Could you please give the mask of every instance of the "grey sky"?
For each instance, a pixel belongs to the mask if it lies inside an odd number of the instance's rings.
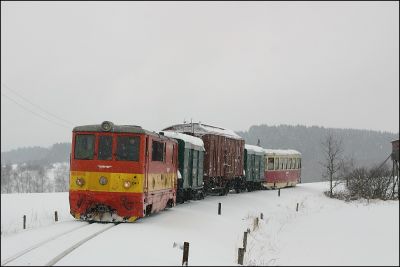
[[[236,130],[247,130],[251,125],[266,124],[270,125],[287,124],[317,125],[327,127],[368,129],[399,132],[399,2],[391,2],[134,2],[1,2],[1,151],[27,146],[48,146],[56,142],[71,141],[72,126],[99,123],[107,119],[119,124],[136,124],[150,130],[156,130],[191,119]],[[64,120],[54,118],[31,103]],[[30,114],[26,109],[33,111],[39,115]]]

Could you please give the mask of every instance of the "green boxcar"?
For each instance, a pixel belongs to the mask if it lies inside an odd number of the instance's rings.
[[[181,133],[170,131],[165,131],[160,133],[177,140],[178,142],[178,168],[179,172],[178,176],[177,199],[177,203],[182,203],[187,200],[204,198],[203,185],[203,175],[204,145],[202,139]]]
[[[262,181],[264,180],[264,155],[265,153],[263,148],[261,147],[245,144],[244,163],[244,167],[246,183],[246,187],[248,191],[252,191],[261,188]]]

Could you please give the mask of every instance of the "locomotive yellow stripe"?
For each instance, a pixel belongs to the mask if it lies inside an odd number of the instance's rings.
[[[174,188],[174,182],[176,178],[176,174],[172,173],[160,173],[158,174],[149,174],[148,177],[148,190],[149,192],[161,190]]]
[[[103,192],[119,192],[142,193],[144,192],[144,174],[120,173],[92,172],[72,171],[70,173],[70,190],[83,190]],[[176,173],[150,173],[148,176],[148,192],[149,192],[174,188],[176,179]],[[83,178],[85,182],[83,186],[78,186],[76,182],[77,178]],[[99,181],[102,176],[107,178],[107,184],[101,185]],[[123,186],[125,181],[131,181],[131,187],[127,189]]]
[[[96,172],[90,172],[74,171],[70,171],[70,190],[82,190],[110,192],[122,192],[139,193],[143,193],[143,174],[125,173],[118,173]],[[99,180],[102,176],[107,178],[107,184],[104,185],[100,184]],[[79,177],[84,179],[84,185],[82,186],[77,185],[76,181]],[[123,186],[125,181],[131,181],[131,187],[127,188]]]

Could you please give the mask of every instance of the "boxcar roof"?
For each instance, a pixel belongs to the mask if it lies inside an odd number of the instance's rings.
[[[204,146],[204,144],[201,138],[196,137],[181,133],[172,131],[162,131],[159,133],[163,134],[168,137],[176,139],[179,139],[185,142],[185,148],[197,148],[198,150],[205,151]]]
[[[248,154],[250,151],[250,154],[265,154],[265,149],[261,147],[252,145],[245,144],[245,149],[248,150]],[[254,153],[251,153],[252,152]]]
[[[264,149],[265,153],[269,155],[278,155],[282,156],[289,155],[296,155],[300,156],[302,154],[299,151],[290,149]]]
[[[185,124],[177,124],[163,129],[163,131],[174,131],[182,133],[190,133],[195,132],[196,136],[200,136],[200,137],[206,134],[211,134],[222,135],[231,138],[236,139],[243,140],[243,138],[235,133],[235,132],[231,130],[209,125],[198,123],[187,123]]]
[[[102,124],[91,125],[77,126],[73,128],[73,132],[79,132],[83,131],[92,132],[105,132],[124,133],[130,133],[145,134],[159,137],[164,138],[168,138],[158,134],[159,133],[149,131],[144,129],[140,126],[134,125],[116,125],[111,123],[111,129],[108,131],[104,131],[102,127]]]

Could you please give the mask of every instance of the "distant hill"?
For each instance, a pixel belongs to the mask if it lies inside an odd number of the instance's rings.
[[[49,148],[37,147],[39,146],[32,147],[28,147],[20,148],[6,152],[1,152],[1,164],[29,163],[33,163],[41,165],[44,165],[59,162],[69,162],[69,156],[71,147],[71,143],[56,143]]]
[[[381,163],[388,157],[391,152],[391,141],[399,138],[399,134],[367,130],[345,129],[336,129],[313,126],[312,127],[283,125],[275,126],[259,125],[257,126],[251,126],[248,131],[239,131],[238,134],[244,138],[247,144],[256,145],[259,138],[260,140],[260,145],[265,148],[280,149],[294,149],[302,152],[302,182],[308,182],[321,181],[322,171],[320,163],[323,158],[321,143],[329,131],[342,138],[345,155],[354,159],[358,165],[367,166]],[[23,163],[24,162],[44,165],[59,162],[69,162],[69,158],[71,143],[58,143],[49,148],[35,147],[21,148],[7,152],[1,152],[1,164]]]
[[[236,133],[244,138],[247,144],[256,145],[259,138],[261,147],[275,149],[294,149],[302,152],[302,182],[312,182],[321,180],[322,172],[322,168],[319,162],[323,160],[322,148],[321,144],[330,130],[336,136],[342,138],[344,151],[344,155],[348,157],[352,157],[358,166],[365,166],[382,163],[391,153],[391,141],[399,138],[399,134],[368,130],[329,128],[313,126],[309,127],[299,125],[295,126],[285,125],[274,126],[262,125],[251,126],[249,130]]]

